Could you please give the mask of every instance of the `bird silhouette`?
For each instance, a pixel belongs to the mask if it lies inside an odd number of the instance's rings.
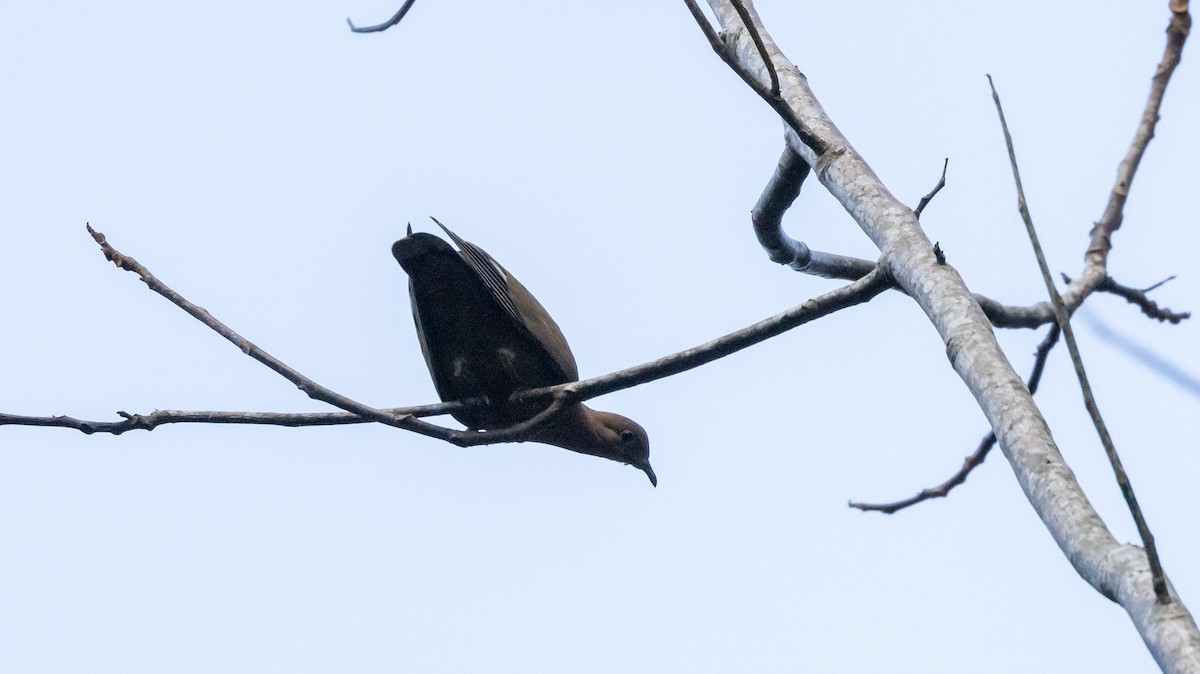
[[[411,305],[422,352],[440,398],[445,402],[485,397],[487,404],[467,406],[451,414],[472,431],[505,428],[531,418],[547,406],[545,402],[511,403],[508,398],[517,391],[578,381],[578,366],[561,330],[537,299],[514,277],[481,248],[461,238],[435,219],[433,219],[458,247],[457,251],[441,238],[429,233],[413,233],[410,224],[407,236],[392,244],[393,255],[408,275]],[[572,403],[532,431],[527,439],[627,464],[642,470],[656,487],[657,479],[649,461],[649,441],[646,431],[634,421],[617,414],[594,410],[581,403]]]

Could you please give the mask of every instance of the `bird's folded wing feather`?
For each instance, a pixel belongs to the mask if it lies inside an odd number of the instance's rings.
[[[433,219],[460,249],[460,256],[488,289],[496,303],[513,319],[514,323],[527,332],[546,352],[555,362],[562,373],[564,381],[575,381],[579,378],[577,365],[570,349],[560,329],[537,299],[514,277],[510,274],[484,250],[460,237],[438,221]]]

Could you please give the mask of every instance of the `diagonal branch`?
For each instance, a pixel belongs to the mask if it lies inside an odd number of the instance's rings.
[[[758,78],[736,55],[735,48],[728,43],[729,36],[724,37],[715,31],[694,0],[683,0],[715,52],[751,89],[770,105],[799,139],[817,155],[824,155],[829,148],[825,140],[805,125],[779,94],[778,73],[766,41],[758,32],[756,15],[752,9],[740,3],[735,3],[744,28],[749,32],[749,27],[754,26],[754,40],[756,50],[761,45],[762,51],[758,52],[762,61],[761,68],[766,70],[774,88],[765,87]]]
[[[955,474],[938,486],[922,490],[912,497],[891,503],[873,504],[850,501],[848,506],[863,511],[876,511],[889,515],[927,500],[946,497],[952,489],[964,483],[971,472],[984,462],[991,449],[995,446],[996,438],[994,433],[989,432],[981,441],[973,453],[964,458],[963,465]],[[1058,341],[1061,331],[1054,323],[1036,350],[1034,365],[1027,383],[1030,393],[1034,395],[1039,387],[1049,353]]]
[[[1167,42],[1163,56],[1154,74],[1150,93],[1133,140],[1118,168],[1117,179],[1103,213],[1090,232],[1090,242],[1085,258],[1088,268],[1106,269],[1107,256],[1112,247],[1111,236],[1122,224],[1123,212],[1134,177],[1150,141],[1154,136],[1167,86],[1174,71],[1181,59],[1183,46],[1190,31],[1191,21],[1187,0],[1171,0],[1172,18],[1167,29]]]
[[[1094,397],[1070,323],[1069,313],[1055,285],[1037,234],[1024,193],[1012,138],[1007,125],[999,96],[989,74],[988,79],[1004,136],[1018,196],[1018,208],[1030,239],[1046,287],[1054,307],[1058,326],[1062,331],[1079,382],[1086,407],[1091,417],[1143,542],[1151,571],[1154,590],[1160,604],[1169,604],[1171,599],[1156,549],[1154,538],[1144,518],[1132,487]]]
[[[741,19],[743,25],[751,36],[770,78],[771,85],[769,91],[771,98],[775,100],[780,100],[780,90],[778,74],[768,52],[761,36],[744,4],[739,0],[731,0],[732,5]]]
[[[862,278],[747,327],[693,348],[670,355],[642,365],[567,385],[562,387],[584,400],[677,374],[700,366],[762,342],[799,326],[846,308],[866,302],[888,289],[892,283],[885,269],[877,268]],[[528,390],[514,395],[514,400],[524,400],[548,394],[558,387]]]
[[[915,215],[919,219],[924,210],[936,195],[945,187],[946,181],[946,175],[948,167],[948,157],[944,161],[943,171],[938,182],[932,190],[923,197],[922,197],[914,211]]]
[[[829,292],[752,325],[696,347],[616,372],[586,380],[515,393],[512,398],[513,403],[553,397],[551,405],[533,418],[510,427],[482,432],[456,431],[419,421],[414,417],[447,414],[479,401],[462,401],[378,411],[327,390],[266,353],[161,282],[143,266],[112,248],[102,236],[89,228],[108,256],[119,267],[137,273],[147,285],[241,348],[245,352],[282,375],[315,398],[345,409],[348,413],[291,414],[224,412],[157,411],[149,415],[118,413],[125,420],[117,422],[86,421],[64,416],[36,417],[0,413],[0,424],[70,428],[86,433],[110,433],[117,435],[130,430],[152,430],[160,425],[175,423],[209,423],[296,426],[337,425],[378,421],[464,446],[471,446],[524,440],[540,424],[558,413],[567,402],[582,401],[693,369],[835,312],[870,300],[892,286],[885,270],[877,269],[848,285]]]
[[[347,398],[313,381],[252,343],[212,316],[207,310],[192,303],[158,279],[136,260],[121,253],[109,244],[103,234],[96,231],[88,225],[87,229],[102,250],[106,258],[121,269],[135,273],[150,289],[167,299],[238,347],[244,353],[290,381],[311,398],[322,401],[368,419],[441,439],[450,440],[452,431],[429,424],[409,415],[394,415]]]
[[[822,140],[826,151],[818,153],[789,128],[785,142],[812,167],[815,175],[880,250],[880,259],[896,282],[925,312],[945,344],[951,364],[976,399],[997,436],[999,444],[1029,502],[1072,566],[1097,592],[1119,603],[1130,617],[1153,657],[1167,672],[1200,671],[1200,631],[1182,601],[1160,604],[1144,579],[1150,574],[1144,550],[1118,542],[1087,498],[1063,458],[1036,403],[998,345],[992,326],[961,278],[951,265],[939,265],[933,247],[911,209],[895,198],[825,112],[801,72],[775,46],[760,22],[757,27],[780,75],[781,97],[807,130]],[[741,19],[726,0],[708,0],[731,53],[723,56],[748,69],[759,61],[756,48],[740,28]],[[1054,311],[1046,303],[1022,309],[1021,321],[1039,318],[1035,324],[1045,324]],[[1093,286],[1082,284],[1063,295],[1068,306],[1076,306]],[[1186,1],[1174,0],[1172,8],[1177,17],[1187,12]],[[1173,32],[1182,22],[1173,19]]]

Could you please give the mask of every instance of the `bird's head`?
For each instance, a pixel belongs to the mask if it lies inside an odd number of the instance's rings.
[[[649,462],[649,442],[647,433],[639,424],[621,415],[593,410],[581,404],[571,405],[557,417],[537,430],[530,439],[565,448],[580,453],[596,456],[631,465],[645,473],[653,485],[657,487],[657,478]]]
[[[643,471],[654,486],[657,486],[657,478],[649,462],[649,441],[647,432],[637,423],[623,416],[607,412],[592,411],[596,426],[607,450],[605,457],[630,465]]]

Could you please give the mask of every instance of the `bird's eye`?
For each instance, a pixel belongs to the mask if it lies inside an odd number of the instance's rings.
[[[627,443],[632,443],[635,439],[635,434],[631,430],[625,429],[621,431],[620,435],[622,442]]]

